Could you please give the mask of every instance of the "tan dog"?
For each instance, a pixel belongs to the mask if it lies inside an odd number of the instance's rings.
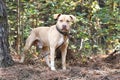
[[[26,53],[26,52],[31,46],[34,41],[37,40],[39,41],[39,44],[38,44],[44,53],[50,53],[50,55],[48,56],[46,56],[46,61],[47,65],[52,69],[50,70],[56,70],[55,67],[55,52],[56,48],[58,48],[59,47],[61,51],[62,55],[62,67],[65,71],[66,69],[66,58],[68,43],[68,36],[70,29],[70,27],[72,23],[73,22],[77,19],[72,15],[67,15],[59,14],[55,14],[54,17],[54,19],[57,19],[57,21],[56,25],[54,25],[50,27],[42,27],[34,28],[31,33],[29,37],[27,38],[26,43],[24,49],[24,53]],[[23,62],[25,57],[25,56],[23,53],[21,60],[21,62]],[[51,56],[50,57],[50,58],[47,57]]]

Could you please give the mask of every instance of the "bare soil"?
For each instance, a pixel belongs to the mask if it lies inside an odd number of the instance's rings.
[[[37,61],[30,60],[23,64],[18,63],[18,61],[19,59],[14,55],[13,59],[14,57],[15,62],[14,66],[13,66],[6,68],[0,68],[0,80],[120,80],[120,54],[117,54],[113,55],[96,55],[96,56],[94,55],[90,57],[83,57],[85,56],[77,57],[73,57],[73,56],[68,58],[67,61],[67,70],[62,70],[60,66],[61,66],[60,62],[62,61],[58,60],[56,61],[56,65],[57,71],[51,71],[47,66],[44,61],[45,60],[35,60]]]

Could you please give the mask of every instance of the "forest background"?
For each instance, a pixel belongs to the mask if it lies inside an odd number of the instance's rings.
[[[4,0],[5,4],[6,2],[8,16],[9,30],[9,36],[10,50],[15,53],[19,54],[23,51],[23,47],[26,39],[30,33],[31,29],[34,28],[42,26],[49,26],[55,24],[56,21],[53,18],[53,14],[57,14],[55,13],[62,14],[71,14],[76,16],[77,17],[77,21],[73,26],[71,30],[70,37],[71,35],[70,40],[69,49],[76,53],[85,55],[98,54],[106,54],[112,51],[116,46],[120,44],[120,0]]]

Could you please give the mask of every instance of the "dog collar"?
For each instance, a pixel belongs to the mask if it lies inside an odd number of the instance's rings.
[[[67,32],[63,32],[56,26],[57,31],[65,36],[68,36],[70,34]]]

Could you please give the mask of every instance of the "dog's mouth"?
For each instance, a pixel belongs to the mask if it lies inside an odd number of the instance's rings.
[[[63,32],[69,32],[69,30],[68,29],[63,27],[61,30]]]
[[[56,26],[57,31],[64,35],[68,35],[69,31],[68,29],[64,28],[60,29]]]

